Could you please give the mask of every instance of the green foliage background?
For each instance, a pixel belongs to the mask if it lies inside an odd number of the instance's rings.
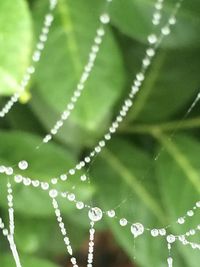
[[[60,190],[71,189],[76,183],[79,199],[92,202],[106,210],[121,204],[117,210],[118,216],[126,216],[131,222],[140,221],[149,227],[159,227],[174,222],[199,199],[200,188],[199,163],[200,148],[199,131],[200,121],[198,104],[189,116],[180,122],[199,91],[200,81],[200,39],[199,35],[200,21],[200,0],[184,1],[178,16],[178,22],[170,36],[165,39],[148,73],[144,84],[136,98],[132,109],[123,125],[105,150],[95,160],[89,170],[91,184],[82,185],[76,176],[65,184],[58,185]],[[142,58],[145,52],[147,35],[152,31],[151,19],[155,0],[114,0],[111,9],[111,25],[108,30],[94,69],[81,98],[68,121],[52,143],[43,147],[38,151],[34,149],[40,142],[45,133],[50,129],[71,96],[85,64],[98,22],[98,18],[104,6],[104,0],[59,0],[55,22],[49,36],[45,51],[25,95],[20,99],[23,103],[30,94],[31,98],[25,105],[17,104],[5,119],[0,119],[0,164],[14,164],[23,159],[27,159],[31,166],[26,175],[46,180],[63,172],[76,164],[96,143],[108,127],[129,89],[134,76],[139,70]],[[42,24],[42,19],[47,7],[47,1],[6,0],[0,2],[0,103],[2,107],[8,96],[19,89],[19,85],[26,68],[30,63],[32,51]],[[66,253],[60,236],[48,196],[42,191],[15,185],[14,190],[16,217],[16,242],[23,259],[23,266],[57,267],[55,259]],[[136,241],[136,261],[139,266],[166,266],[167,251],[165,242],[147,235]],[[75,211],[75,207],[64,200],[60,199],[63,212],[73,244],[77,250],[87,237],[88,229],[86,212]],[[110,229],[119,244],[132,259],[134,242],[129,229],[122,229],[117,221],[106,219],[99,225],[101,229]],[[177,243],[173,251],[176,266],[184,266],[195,267],[199,266],[199,253]],[[1,267],[15,266],[8,252],[8,245],[1,235],[0,250]],[[1,215],[7,219],[7,208],[5,186],[7,180],[2,176],[0,180],[0,197]],[[183,233],[188,229],[197,225],[200,218],[198,214],[189,220],[182,229],[173,223],[171,229],[173,233]],[[163,23],[172,9],[174,0],[165,0]],[[158,161],[153,159],[159,153]]]

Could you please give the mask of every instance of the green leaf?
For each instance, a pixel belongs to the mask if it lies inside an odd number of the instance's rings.
[[[71,97],[81,76],[81,72],[88,59],[89,52],[99,23],[99,16],[103,10],[101,1],[95,2],[91,0],[84,2],[80,0],[76,1],[71,1],[60,0],[58,6],[58,10],[54,26],[51,31],[48,42],[39,66],[36,76],[38,87],[38,93],[40,98],[51,108],[51,112],[57,113],[57,119],[60,112],[65,108]],[[120,52],[113,35],[108,26],[106,35],[98,56],[95,65],[82,96],[75,109],[72,113],[71,121],[77,126],[87,130],[93,132],[97,129],[99,125],[108,115],[114,104],[121,94],[124,84],[124,71],[122,59]],[[33,107],[37,112],[37,102]],[[112,53],[112,57],[110,59],[110,53]]]
[[[159,181],[162,198],[164,204],[169,215],[169,221],[171,222],[172,228],[175,233],[183,234],[191,229],[195,229],[199,223],[200,216],[198,210],[196,210],[195,215],[186,219],[186,223],[183,225],[178,225],[176,222],[178,218],[184,216],[188,210],[192,209],[197,201],[199,200],[200,182],[199,174],[200,168],[198,157],[200,153],[200,149],[199,142],[195,139],[189,136],[178,136],[174,139],[170,140],[163,134],[158,132],[154,134],[165,148],[156,164],[158,181]],[[180,244],[178,248],[188,266],[195,267],[199,266],[198,260],[199,258],[199,254],[188,246],[184,246]],[[193,237],[188,240],[195,242],[199,242],[199,237]]]
[[[23,267],[39,267],[37,266],[44,267],[57,267],[59,266],[48,261],[43,259],[39,259],[31,257],[24,256],[22,257],[21,258],[21,262]],[[1,267],[14,267],[16,266],[14,261],[11,255],[9,254],[4,254],[0,256]]]
[[[31,20],[30,15],[27,4],[24,0],[18,0],[14,1],[10,0],[0,1],[0,26],[1,30],[0,41],[0,94],[7,95],[11,94],[19,89],[20,82],[27,66],[29,61],[30,51],[32,41]]]
[[[181,109],[190,101],[194,99],[199,91],[198,87],[200,80],[198,75],[199,63],[196,56],[199,52],[199,50],[186,50],[188,51],[180,50],[172,51],[162,50],[156,56],[150,69],[147,73],[146,79],[139,93],[134,101],[134,105],[128,116],[128,120],[155,121],[166,119],[176,113]],[[183,83],[182,77],[187,77]],[[190,104],[188,104],[189,109]]]
[[[20,252],[26,254],[32,255],[36,253],[44,257],[51,255],[51,258],[58,257],[56,256],[66,255],[66,249],[60,229],[55,216],[52,218],[26,218],[22,216],[15,216],[15,239],[16,245]],[[65,213],[62,213],[62,216],[74,251],[75,250],[80,247],[83,241],[88,238],[88,222],[87,224],[87,228],[83,228],[81,220],[84,217],[80,215],[81,212],[79,212],[79,222],[71,222],[70,220],[73,215],[67,217]],[[76,227],[76,230],[73,229]]]
[[[61,254],[65,252],[65,247],[63,241],[61,237],[60,230],[56,222],[56,218],[49,219],[33,219],[16,216],[15,219],[15,239],[17,248],[23,253],[30,255],[34,253],[40,253],[40,255],[47,255],[48,253]],[[52,233],[51,235],[48,233]]]
[[[147,36],[154,31],[159,32],[160,27],[153,27],[152,20],[155,5],[155,1],[145,0],[129,0],[125,1],[117,0],[113,1],[112,10],[112,22],[121,32],[126,34],[131,37],[144,43],[147,43]],[[173,29],[171,35],[164,40],[161,46],[170,47],[196,47],[200,44],[200,40],[198,36],[198,30],[200,25],[199,12],[196,11],[200,9],[200,4],[198,0],[191,1],[183,1],[182,7],[179,11],[177,19],[177,23]],[[175,1],[172,0],[164,3],[162,22],[161,25],[165,25],[175,5]]]
[[[40,180],[48,181],[52,178],[60,174],[65,172],[75,165],[75,159],[72,154],[68,151],[59,147],[58,145],[50,144],[43,146],[39,150],[35,149],[37,145],[41,143],[40,138],[33,135],[20,132],[11,132],[0,132],[0,143],[1,149],[0,154],[1,164],[12,166],[15,166],[15,173],[21,173],[21,170],[18,170],[16,164],[25,158],[29,163],[29,169],[23,172],[23,175],[32,178]],[[49,216],[54,216],[50,197],[48,195],[48,190],[46,193],[39,188],[24,187],[24,186],[18,184],[14,184],[14,192],[15,210],[26,215],[31,217],[38,216],[42,217]],[[79,177],[80,173],[69,181],[61,183],[56,187],[60,191],[73,191],[71,187],[76,186],[76,192],[80,199],[89,199],[94,191],[92,187],[87,184],[81,184]],[[60,198],[61,206],[66,213],[75,208],[76,205],[69,203],[66,199]],[[1,194],[1,205],[7,208],[6,197],[6,190],[3,190]],[[3,176],[0,182],[2,187],[6,188],[6,183],[7,181],[6,176]],[[31,209],[27,208],[31,205]]]
[[[116,207],[116,214],[117,218],[113,219],[107,219],[108,224],[115,237],[118,242],[125,250],[132,260],[141,265],[138,266],[165,266],[167,256],[167,247],[164,238],[153,239],[148,231],[146,231],[145,236],[138,237],[135,242],[130,230],[131,223],[138,222],[143,223],[146,229],[151,228],[157,228],[165,225],[167,220],[165,213],[159,200],[160,196],[156,193],[157,189],[157,185],[154,172],[152,168],[152,163],[150,157],[137,147],[122,139],[115,139],[112,143],[107,151],[103,153],[102,159],[96,160],[94,171],[92,171],[94,182],[99,188],[98,192],[99,204],[105,211]],[[127,218],[129,222],[127,227],[121,227],[119,224],[119,220],[124,217]]]
[[[129,195],[136,195],[149,211],[153,213],[156,218],[160,221],[164,220],[164,215],[162,210],[160,206],[157,202],[157,197],[154,192],[155,188],[152,187],[153,180],[146,179],[145,175],[147,170],[147,175],[152,171],[150,158],[142,151],[136,147],[130,144],[122,139],[115,139],[112,143],[110,148],[105,150],[103,153],[102,160],[97,162],[96,165],[95,174],[99,177],[100,175],[104,177],[105,175],[107,185],[104,190],[99,190],[104,196],[107,195],[106,199],[109,199],[108,203],[113,202],[111,206],[117,206],[117,203],[124,200],[124,198],[128,198]],[[104,180],[96,178],[95,181],[97,185],[103,187],[104,183]],[[115,188],[113,188],[113,182],[115,182],[115,186],[119,187],[119,191]],[[118,192],[118,195],[114,194],[113,190]],[[127,157],[127,155],[131,155],[131,157]]]

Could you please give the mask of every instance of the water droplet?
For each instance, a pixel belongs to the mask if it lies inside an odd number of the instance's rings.
[[[58,194],[57,190],[53,189],[49,191],[49,196],[52,198],[56,198]]]
[[[195,214],[194,213],[192,210],[189,210],[187,213],[188,216],[191,217]]]
[[[120,219],[120,222],[119,222],[121,226],[126,226],[127,224],[127,220],[124,218]]]
[[[84,203],[82,202],[77,202],[76,205],[77,209],[83,209],[84,207]]]
[[[58,181],[57,178],[52,178],[51,181],[51,183],[55,185],[55,183],[56,185]]]
[[[21,160],[18,164],[19,169],[24,170],[28,168],[28,162],[24,160],[22,162]]]
[[[96,222],[96,221],[100,221],[102,219],[103,215],[102,210],[100,208],[96,207],[92,208],[89,210],[89,211],[88,215],[91,221]]]
[[[158,229],[153,229],[151,230],[151,234],[153,237],[157,237],[159,233]]]
[[[60,177],[60,178],[62,181],[66,181],[67,179],[67,175],[66,174],[62,174]]]
[[[33,180],[32,183],[32,184],[34,187],[38,187],[40,184],[41,183],[37,180]]]
[[[176,239],[174,235],[168,235],[167,238],[167,242],[171,244],[172,243],[174,243]]]
[[[100,17],[100,21],[104,24],[108,24],[110,22],[110,18],[108,14],[106,13],[102,14]]]
[[[43,190],[47,190],[49,188],[49,184],[46,182],[41,182],[41,187]]]
[[[13,173],[13,168],[12,167],[8,167],[5,169],[5,173],[8,175],[12,175]]]
[[[87,180],[87,176],[85,174],[80,177],[81,181],[83,181],[83,182]]]
[[[148,42],[151,44],[155,44],[157,41],[157,36],[154,34],[152,34],[148,36]]]
[[[193,229],[192,228],[189,232],[190,235],[195,235],[196,231]]]
[[[163,27],[161,31],[163,35],[169,35],[170,33],[170,28],[166,26],[167,27]]]
[[[132,224],[131,229],[131,231],[135,238],[138,236],[143,234],[144,232],[144,226],[140,223],[134,223],[136,224]]]
[[[153,57],[155,54],[155,50],[152,48],[148,48],[150,49],[147,49],[146,53],[149,57]]]
[[[166,231],[163,227],[162,229],[159,229],[159,233],[161,236],[165,236],[166,235]]]
[[[196,205],[199,209],[200,207],[200,201],[198,201],[197,203],[196,201]]]
[[[75,199],[75,195],[72,193],[70,193],[70,195],[69,193],[67,197],[69,201],[74,201]]]
[[[0,168],[0,173],[4,173],[5,171],[5,166],[1,165]]]
[[[23,179],[24,178],[20,175],[15,175],[15,177],[14,178],[16,183],[21,183]]]
[[[173,261],[172,257],[168,257],[167,261],[168,265],[168,267],[172,267],[173,265]]]
[[[176,22],[176,18],[175,17],[171,17],[169,20],[169,23],[170,25],[174,25]]]
[[[112,218],[115,217],[115,211],[114,210],[111,210],[107,211],[107,213],[108,217]]]
[[[183,217],[179,217],[181,218],[178,218],[177,222],[180,224],[184,224],[185,223],[185,219]]]
[[[142,81],[144,80],[144,74],[142,73],[138,73],[136,76],[137,80]]]

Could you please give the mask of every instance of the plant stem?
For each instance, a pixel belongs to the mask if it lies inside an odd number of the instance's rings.
[[[152,135],[155,131],[167,132],[172,131],[184,130],[186,129],[199,128],[200,126],[200,117],[196,117],[198,118],[190,119],[186,120],[181,123],[179,121],[175,121],[158,124],[147,124],[131,126],[125,126],[125,125],[119,130],[122,132],[126,133],[130,133],[137,134],[135,133],[142,134],[148,134]]]

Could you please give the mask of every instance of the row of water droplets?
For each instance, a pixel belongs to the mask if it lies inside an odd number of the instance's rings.
[[[10,183],[8,181],[7,186],[7,200],[8,206],[9,224],[9,228],[6,228],[2,218],[0,216],[0,229],[5,237],[7,238],[10,248],[11,251],[16,265],[16,267],[22,267],[20,260],[19,253],[18,253],[14,238],[14,232],[15,228],[14,215],[13,196],[12,187]]]
[[[152,229],[148,229],[144,227],[142,223],[133,223],[129,222],[126,218],[121,218],[118,223],[123,227],[130,225],[131,232],[135,238],[141,235],[143,235],[145,230],[150,231],[151,237],[157,237],[161,236],[165,237],[168,244],[168,248],[169,250],[170,256],[167,261],[168,262],[168,266],[172,266],[173,260],[171,256],[171,246],[176,240],[180,241],[184,245],[190,245],[192,249],[200,249],[200,244],[192,242],[187,241],[187,237],[195,235],[200,229],[200,225],[198,225],[196,229],[191,229],[183,235],[178,235],[176,236],[172,234],[167,234],[166,228],[156,229],[157,228]],[[58,195],[54,191],[50,191],[48,195],[52,198],[52,202],[60,229],[65,243],[66,244],[68,253],[71,255],[71,261],[74,267],[77,267],[76,259],[73,257],[73,253],[72,248],[70,244],[69,237],[62,219],[60,210],[57,203],[56,199]],[[104,212],[98,207],[90,207],[88,212],[88,216],[91,222],[90,237],[89,249],[90,253],[88,264],[89,267],[93,258],[93,252],[94,242],[90,239],[94,238],[94,234],[95,230],[93,228],[95,223],[102,220]],[[8,184],[8,197],[7,197],[9,205],[9,214],[10,228],[10,232],[14,234],[14,226],[13,203],[12,205],[13,198],[12,193],[11,186],[12,185]],[[200,207],[200,201],[188,211],[184,216],[178,218],[176,223],[180,225],[184,224],[187,217],[191,218]],[[107,216],[111,218],[117,219],[117,217],[114,210],[110,210],[106,212]],[[6,237],[8,232],[8,231],[4,229],[3,232]],[[20,163],[19,165],[24,169],[24,164]],[[0,228],[3,229],[2,224],[2,220],[1,218]],[[77,206],[78,210],[84,208],[78,208]]]
[[[101,47],[106,32],[105,27],[110,21],[110,17],[108,12],[109,4],[113,1],[111,0],[106,0],[106,4],[105,9],[99,18],[100,25],[98,26],[94,40],[89,53],[88,60],[84,68],[79,81],[74,91],[70,100],[65,109],[61,114],[60,117],[55,123],[48,134],[43,138],[43,143],[48,143],[58,132],[62,127],[71,114],[71,113],[74,109],[77,102],[81,96],[84,89],[87,81],[90,76],[95,64],[96,59]],[[36,148],[38,149],[41,147],[39,146]]]

